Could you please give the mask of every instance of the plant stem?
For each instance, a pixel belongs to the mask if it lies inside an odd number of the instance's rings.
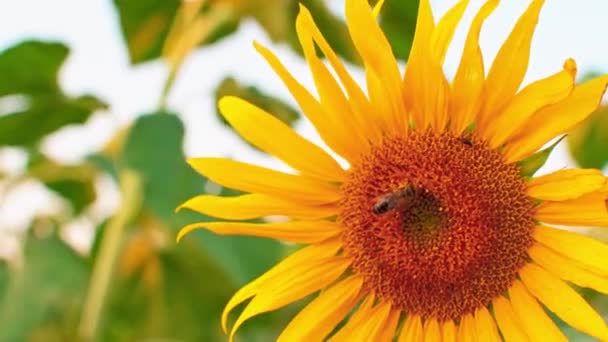
[[[166,80],[165,81],[159,100],[158,106],[159,110],[163,111],[167,111],[167,100],[176,78],[179,68],[179,66],[174,66],[172,65]]]
[[[136,172],[130,170],[126,170],[121,172],[119,179],[122,198],[122,203],[117,213],[110,220],[107,225],[95,263],[89,285],[89,287],[83,308],[79,329],[79,335],[82,341],[94,341],[101,317],[105,300],[106,299],[115,264],[119,254],[125,228],[133,216],[137,213],[141,203],[141,182],[139,177]]]

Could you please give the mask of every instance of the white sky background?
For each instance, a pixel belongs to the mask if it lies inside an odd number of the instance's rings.
[[[70,94],[92,93],[111,104],[110,112],[96,113],[85,126],[67,127],[45,140],[44,149],[52,157],[65,162],[76,162],[89,153],[100,149],[120,126],[130,122],[138,115],[155,110],[167,68],[159,61],[135,67],[129,65],[127,52],[121,37],[118,19],[111,0],[24,0],[14,1],[2,0],[0,4],[0,50],[26,38],[62,41],[71,47],[71,54],[61,73],[61,85]],[[186,154],[190,156],[227,156],[285,170],[282,164],[249,147],[216,120],[212,95],[214,88],[223,77],[231,75],[244,83],[251,83],[294,104],[285,88],[250,44],[254,39],[271,46],[291,71],[312,90],[312,81],[304,61],[284,46],[271,44],[264,32],[255,22],[245,20],[236,34],[211,47],[198,51],[187,59],[169,99],[169,107],[180,114],[187,127]],[[525,83],[559,71],[565,59],[572,56],[577,62],[580,74],[590,71],[608,72],[608,45],[604,41],[608,27],[608,0],[547,0],[534,37],[530,64]],[[0,231],[20,231],[33,213],[53,206],[53,200],[34,184],[28,184],[0,201]],[[487,21],[480,38],[486,66],[490,63],[518,17],[530,1],[505,0]],[[449,76],[458,66],[461,50],[470,20],[483,1],[472,0],[446,59],[446,70]],[[93,209],[104,213],[110,213],[118,200],[116,192],[105,182],[100,187],[102,200]],[[554,154],[545,170],[552,170],[572,164],[562,145]],[[18,152],[0,152],[0,166],[17,169],[23,161]],[[454,4],[454,0],[431,0],[436,18]],[[307,137],[319,141],[310,124],[302,119],[296,128]],[[341,14],[343,0],[332,0],[331,7]],[[361,80],[362,73],[354,69]],[[4,246],[0,242],[0,256]]]

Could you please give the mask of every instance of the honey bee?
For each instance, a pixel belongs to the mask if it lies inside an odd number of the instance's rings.
[[[461,137],[459,140],[464,144],[468,146],[473,146],[472,142],[469,138],[465,137]]]
[[[387,212],[396,208],[405,208],[409,206],[415,199],[417,195],[417,190],[413,185],[409,184],[404,187],[396,191],[383,195],[379,197],[374,205],[372,210],[375,215],[381,215],[387,213]]]

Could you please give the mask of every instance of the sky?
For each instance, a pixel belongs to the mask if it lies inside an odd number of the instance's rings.
[[[61,71],[60,80],[63,88],[70,94],[92,93],[111,104],[110,111],[96,113],[85,125],[65,128],[44,140],[43,148],[50,156],[66,163],[75,163],[90,152],[100,149],[118,128],[130,122],[137,116],[155,109],[167,70],[164,64],[158,61],[134,67],[129,65],[128,56],[120,34],[118,19],[110,0],[55,0],[51,1],[22,0],[18,1],[0,1],[0,51],[26,38],[61,41],[70,46],[71,54]],[[187,156],[224,156],[285,170],[284,165],[244,144],[233,132],[220,124],[216,119],[212,94],[215,87],[224,76],[232,75],[242,82],[255,85],[267,92],[294,103],[279,80],[252,47],[252,41],[256,40],[272,48],[300,81],[312,89],[312,80],[304,61],[284,46],[272,43],[256,22],[244,21],[237,33],[215,45],[195,52],[186,60],[168,102],[169,108],[179,113],[187,128],[185,147]],[[577,61],[580,74],[591,71],[608,72],[608,45],[603,40],[608,29],[608,1],[594,0],[546,0],[533,41],[528,72],[524,84],[559,71],[565,59],[571,57]],[[21,231],[34,213],[60,208],[60,204],[37,184],[29,182],[0,199],[0,231]],[[503,0],[499,7],[486,22],[480,41],[486,65],[490,63],[518,17],[527,6],[528,1]],[[472,0],[446,58],[445,71],[450,76],[457,67],[468,24],[482,1]],[[101,179],[98,185],[100,199],[91,210],[98,217],[112,212],[118,201],[116,190],[108,179]],[[23,155],[13,150],[0,151],[0,166],[17,173],[25,161]],[[541,173],[573,164],[561,145]],[[311,125],[301,119],[296,129],[307,138],[320,142]],[[431,0],[436,18],[447,10],[455,1]],[[343,1],[329,0],[332,10],[341,15]],[[361,71],[353,67],[352,71],[359,80],[363,79]],[[90,235],[90,230],[80,238],[86,240]]]

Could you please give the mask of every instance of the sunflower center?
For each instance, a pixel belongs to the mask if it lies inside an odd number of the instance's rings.
[[[491,303],[494,298],[506,291],[527,259],[527,250],[532,242],[534,202],[525,194],[525,183],[516,164],[506,164],[500,151],[489,149],[484,142],[472,137],[458,137],[446,132],[440,133],[429,131],[422,133],[413,131],[406,136],[386,139],[352,167],[350,176],[343,186],[344,197],[338,219],[346,229],[344,236],[345,251],[354,258],[353,267],[355,272],[363,276],[366,288],[403,311],[440,320],[457,320],[463,316]]]

